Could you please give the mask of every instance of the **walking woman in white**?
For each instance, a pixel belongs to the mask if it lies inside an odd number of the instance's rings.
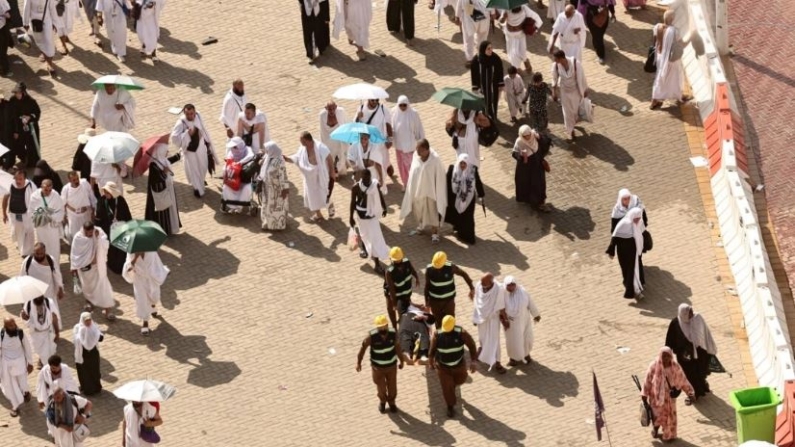
[[[653,86],[651,107],[652,111],[662,106],[664,100],[686,101],[687,98],[683,97],[683,71],[681,59],[685,43],[678,30],[673,24],[675,16],[673,11],[669,10],[664,13],[664,23],[655,25],[653,29],[655,41],[657,69]]]
[[[149,56],[153,62],[158,61],[156,51],[158,42],[160,35],[160,17],[166,0],[135,0],[134,11],[137,10],[139,15],[136,21],[136,30],[141,46],[141,54],[142,60]]]
[[[557,50],[554,54],[554,61],[552,67],[552,77],[553,101],[560,101],[562,108],[566,133],[571,139],[575,139],[574,132],[574,127],[577,121],[579,106],[583,98],[588,96],[588,87],[582,64],[575,57],[569,57],[561,50]]]
[[[506,276],[503,283],[505,288],[505,310],[509,325],[505,330],[506,348],[509,359],[509,366],[516,366],[524,362],[529,364],[532,360],[531,353],[534,342],[534,323],[539,322],[541,318],[540,313],[530,295],[523,286],[517,285],[513,276]]]

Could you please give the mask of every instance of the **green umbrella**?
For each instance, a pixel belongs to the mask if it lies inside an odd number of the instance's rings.
[[[487,8],[495,8],[504,10],[508,10],[525,5],[529,5],[527,0],[489,0],[486,5]]]
[[[451,106],[459,109],[468,110],[485,110],[485,103],[483,98],[469,91],[464,90],[460,88],[453,88],[447,87],[433,94],[432,98],[443,104]]]
[[[105,75],[94,81],[91,85],[98,88],[107,84],[115,85],[119,88],[127,90],[143,90],[144,86],[136,80],[129,76],[123,75]]]
[[[110,237],[112,245],[127,253],[148,252],[156,251],[163,243],[167,239],[167,235],[159,224],[151,221],[134,219],[123,223],[111,229],[111,233]]]

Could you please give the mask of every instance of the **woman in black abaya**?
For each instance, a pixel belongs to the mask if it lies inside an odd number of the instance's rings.
[[[486,105],[486,114],[495,121],[497,118],[497,113],[500,94],[500,89],[504,87],[504,79],[502,59],[494,52],[490,41],[483,41],[480,45],[478,54],[473,60],[470,68],[471,72],[472,90],[477,92],[478,91],[483,95]]]

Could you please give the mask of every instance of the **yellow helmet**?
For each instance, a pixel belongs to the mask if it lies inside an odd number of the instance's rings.
[[[455,327],[456,323],[455,317],[451,315],[448,315],[443,318],[442,323],[442,331],[444,332],[448,332],[452,331]]]
[[[432,265],[434,268],[439,269],[443,267],[447,261],[447,257],[446,253],[442,251],[437,251],[434,255],[432,259]]]
[[[377,327],[381,327],[388,326],[388,321],[386,315],[381,314],[383,315],[378,315],[374,320],[374,325]]]
[[[403,260],[404,256],[403,252],[401,248],[397,246],[390,248],[389,255],[390,259],[394,262],[400,262]]]

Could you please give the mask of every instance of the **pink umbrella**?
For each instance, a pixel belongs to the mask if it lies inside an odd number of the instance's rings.
[[[143,142],[139,150],[134,157],[133,166],[133,176],[136,177],[143,175],[148,170],[151,159],[153,147],[159,144],[168,144],[170,134],[162,134],[164,135],[154,136],[149,138]]]

